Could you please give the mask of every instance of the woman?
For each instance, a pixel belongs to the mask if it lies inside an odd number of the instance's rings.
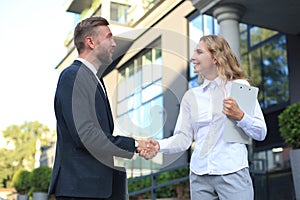
[[[202,37],[197,46],[191,59],[194,65],[194,72],[199,74],[199,80],[200,86],[188,90],[183,97],[180,108],[180,111],[175,128],[174,135],[166,139],[156,141],[152,139],[148,139],[148,146],[152,151],[143,150],[140,154],[150,159],[155,151],[159,151],[165,153],[174,153],[187,150],[191,146],[193,139],[195,142],[194,150],[191,158],[190,169],[191,200],[205,199],[206,200],[214,199],[227,200],[254,199],[253,185],[249,174],[248,157],[247,149],[245,144],[224,141],[224,126],[226,117],[230,118],[236,121],[236,126],[240,127],[246,135],[256,140],[262,141],[266,136],[266,126],[262,111],[257,100],[254,110],[254,116],[252,117],[240,109],[236,101],[230,96],[229,92],[233,81],[249,85],[237,59],[226,40],[216,35],[208,35]]]

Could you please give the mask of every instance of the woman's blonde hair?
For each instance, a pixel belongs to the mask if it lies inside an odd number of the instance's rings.
[[[245,72],[241,69],[240,64],[236,56],[231,49],[227,41],[223,38],[219,36],[215,35],[208,35],[201,37],[199,40],[205,42],[206,45],[208,50],[211,54],[213,59],[215,59],[217,68],[219,73],[219,75],[223,80],[230,81],[238,79],[246,79]],[[198,79],[200,82],[203,77],[199,74]]]

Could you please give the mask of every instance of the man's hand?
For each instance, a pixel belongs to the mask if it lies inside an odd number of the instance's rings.
[[[159,143],[155,140],[151,138],[146,139],[148,140],[137,140],[139,144],[138,149],[137,147],[137,152],[138,152],[140,156],[147,160],[151,159],[156,156],[160,148]]]
[[[135,140],[138,142],[138,146],[136,150],[137,153],[140,153],[142,150],[147,148],[147,144],[146,140]]]

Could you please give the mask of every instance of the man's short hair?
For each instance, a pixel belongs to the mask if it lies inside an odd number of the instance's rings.
[[[106,19],[102,17],[98,17],[94,16],[83,20],[76,25],[74,32],[74,43],[77,50],[79,54],[80,54],[85,47],[85,37],[89,36],[93,36],[95,33],[95,27],[100,26],[105,26],[109,25],[109,23]]]

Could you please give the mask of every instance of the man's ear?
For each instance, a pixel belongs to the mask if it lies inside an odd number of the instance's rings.
[[[85,39],[86,45],[92,49],[94,49],[95,45],[94,44],[93,38],[89,36],[88,35]]]

